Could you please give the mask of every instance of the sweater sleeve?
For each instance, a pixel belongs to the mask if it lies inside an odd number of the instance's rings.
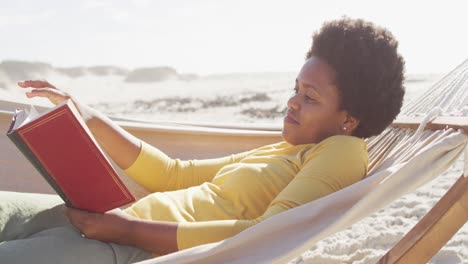
[[[198,185],[204,182],[211,181],[220,168],[228,164],[237,162],[248,155],[252,151],[249,151],[218,158],[198,160],[187,160],[173,159],[155,147],[141,140],[141,145],[140,152],[137,158],[131,166],[124,171],[137,182],[151,192],[159,192],[176,190]]]
[[[278,194],[270,204],[266,211],[260,217],[250,220],[226,220],[199,222],[189,222],[179,223],[177,234],[177,241],[179,250],[203,244],[219,241],[235,235],[267,218],[290,209],[310,202],[314,200],[327,195],[354,183],[363,178],[367,172],[368,158],[365,144],[363,140],[355,138],[343,136],[335,136],[321,142],[314,148],[306,154],[303,167],[290,183]]]

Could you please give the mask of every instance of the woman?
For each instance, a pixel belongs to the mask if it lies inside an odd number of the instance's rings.
[[[45,81],[27,81],[18,83],[21,88],[34,88],[25,94],[29,97],[46,97],[55,105],[71,97],[93,134],[104,149],[114,161],[139,183],[154,193],[142,199],[123,211],[114,210],[104,214],[91,213],[65,207],[65,214],[75,229],[69,227],[58,209],[38,210],[30,214],[38,220],[19,225],[10,232],[4,227],[0,249],[0,256],[19,263],[22,256],[11,249],[19,247],[28,252],[40,250],[50,252],[49,260],[70,262],[74,256],[82,256],[77,261],[87,262],[86,257],[90,256],[93,262],[111,263],[116,259],[118,263],[128,263],[187,248],[228,238],[271,216],[327,195],[354,183],[366,175],[368,158],[363,138],[378,134],[390,124],[399,112],[404,94],[404,61],[397,51],[397,42],[387,30],[364,21],[345,18],[326,23],[313,37],[313,44],[306,57],[306,61],[296,79],[294,93],[287,103],[288,108],[283,127],[283,142],[218,159],[183,161],[171,159],[157,149],[130,135],[101,114],[76,100]],[[61,238],[59,245],[42,244],[38,246],[29,240],[50,231],[47,237]],[[22,237],[29,237],[20,241],[14,240]]]

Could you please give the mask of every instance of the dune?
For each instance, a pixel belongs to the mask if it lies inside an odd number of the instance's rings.
[[[168,67],[153,67],[149,68],[138,68],[130,72],[125,79],[125,82],[157,82],[172,79],[176,79],[178,76],[177,72],[174,68]]]
[[[180,74],[173,68],[168,66],[164,66],[143,68],[138,68],[131,70],[121,67],[109,65],[100,65],[87,67],[85,66],[63,67],[55,67],[50,64],[42,62],[35,62],[15,60],[5,60],[0,63],[0,83],[4,84],[0,87],[1,89],[19,80],[36,79],[49,79],[50,76],[54,79],[63,79],[63,77],[72,79],[90,76],[104,77],[111,76],[120,76],[127,83],[146,83],[159,82],[167,80],[175,80],[190,81],[198,79],[198,75],[190,73]]]
[[[117,75],[124,75],[128,74],[129,71],[126,69],[114,66],[92,66],[94,67],[89,67],[88,70],[90,73],[98,76]]]
[[[84,67],[69,67],[67,68],[56,68],[56,70],[57,72],[65,75],[71,78],[74,78],[82,76],[86,74],[86,68]]]
[[[31,62],[11,60],[7,60],[0,63],[0,70],[9,80],[5,81],[14,81],[34,78],[38,78],[48,75],[52,70],[53,72],[53,67],[49,64],[41,62]]]

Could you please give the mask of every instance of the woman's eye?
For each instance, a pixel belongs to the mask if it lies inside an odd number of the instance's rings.
[[[315,99],[308,96],[305,96],[306,101],[310,102],[314,102],[315,100]]]
[[[299,89],[298,89],[297,85],[295,88],[294,86],[294,93],[297,94]]]

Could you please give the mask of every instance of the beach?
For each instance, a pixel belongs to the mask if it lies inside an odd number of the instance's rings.
[[[195,74],[180,74],[168,68],[154,68],[148,71],[135,71],[113,66],[104,66],[96,68],[59,69],[47,64],[34,66],[30,72],[20,72],[0,70],[0,99],[51,106],[46,100],[40,98],[26,99],[23,90],[15,87],[15,78],[44,78],[88,104],[110,116],[129,118],[157,122],[163,121],[220,124],[281,126],[286,108],[286,101],[293,92],[296,73],[280,72],[216,74],[199,76]],[[422,218],[461,175],[463,168],[463,161],[461,157],[450,169],[426,185],[412,193],[400,198],[372,215],[363,219],[349,228],[324,239],[289,263],[321,263],[325,264],[352,263],[374,263],[394,245]],[[468,263],[468,225],[465,225],[429,263]],[[415,100],[442,77],[444,73],[438,74],[411,74],[407,76],[406,87],[405,104]],[[159,78],[151,78],[156,74]]]

